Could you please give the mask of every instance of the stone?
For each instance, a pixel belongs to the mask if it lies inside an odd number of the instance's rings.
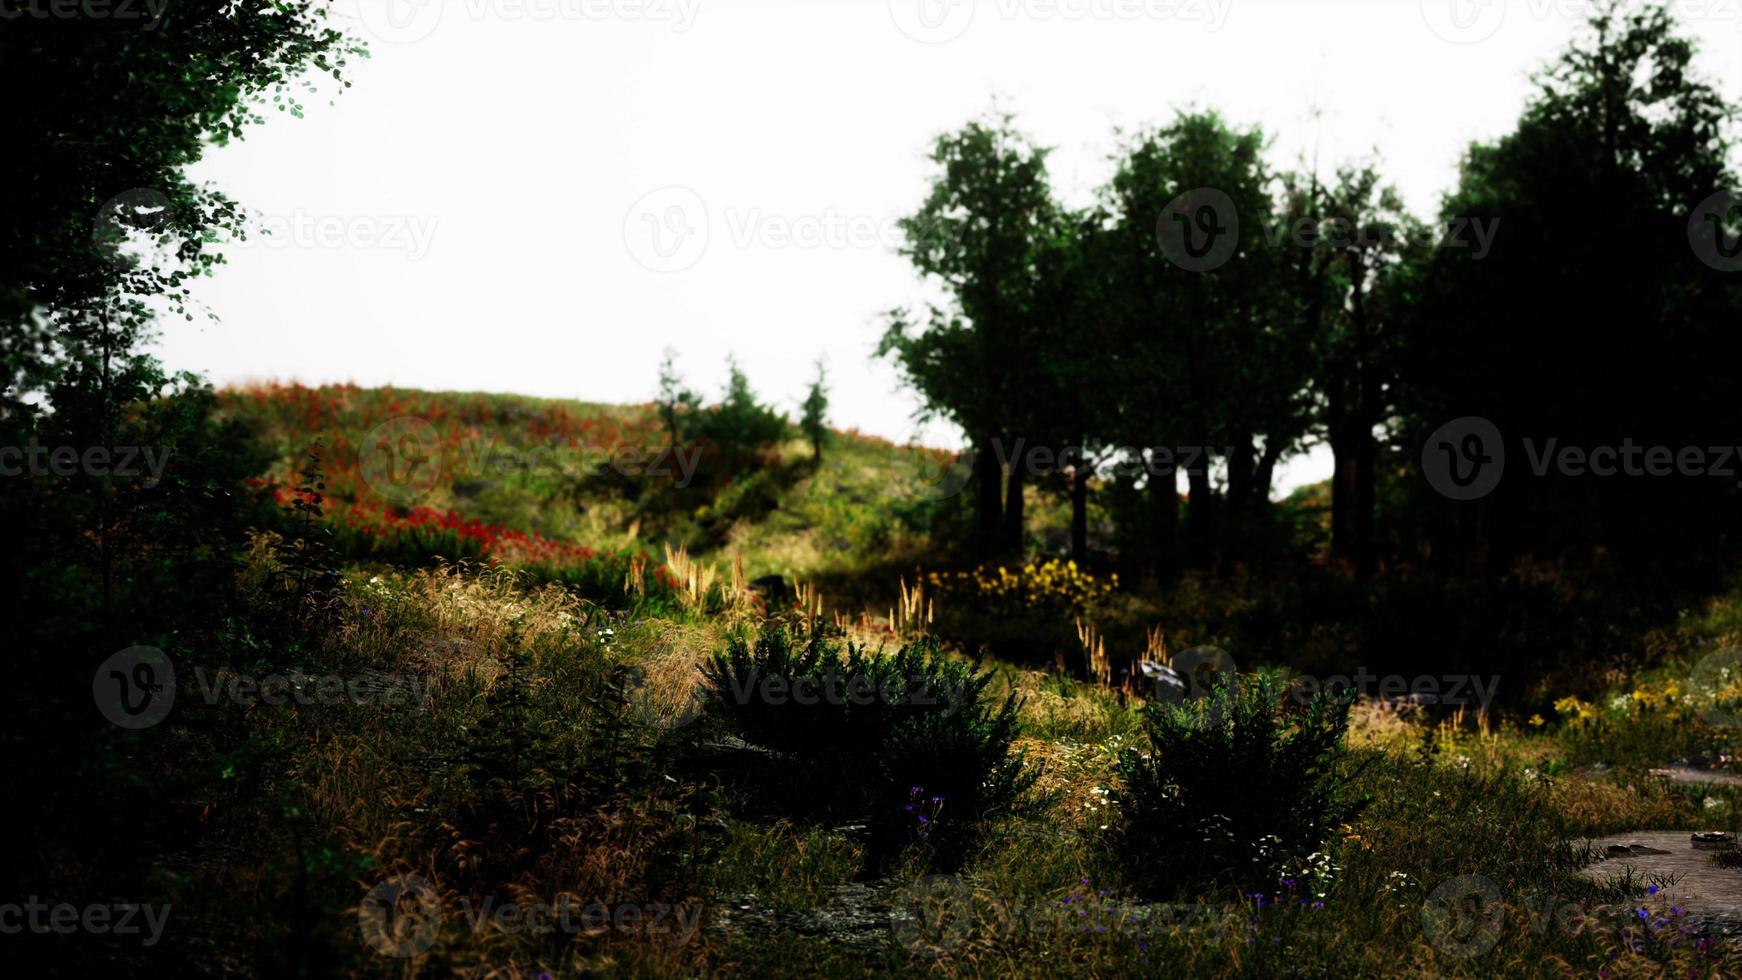
[[[1605,849],[1606,854],[1609,858],[1651,854],[1670,854],[1670,851],[1654,848],[1638,843],[1630,844],[1610,844]]]
[[[1693,832],[1683,831],[1643,831],[1582,842],[1603,858],[1581,869],[1580,875],[1610,885],[1629,878],[1635,886],[1666,882],[1652,902],[1677,905],[1687,910],[1699,933],[1722,938],[1728,943],[1742,935],[1742,871],[1717,865],[1712,851],[1692,847]]]
[[[1742,786],[1742,775],[1722,770],[1690,767],[1684,764],[1648,770],[1651,776],[1676,783],[1703,785],[1728,786]]]
[[[789,596],[791,592],[784,578],[779,575],[768,575],[751,580],[746,584],[749,589],[767,599],[776,600],[783,599]]]

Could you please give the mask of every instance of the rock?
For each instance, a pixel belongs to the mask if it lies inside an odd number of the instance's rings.
[[[1640,855],[1655,855],[1668,854],[1672,852],[1637,843],[1630,844],[1609,844],[1605,849],[1607,857],[1611,858],[1618,857],[1626,857]]]
[[[1723,850],[1735,848],[1735,838],[1733,834],[1722,832],[1711,831],[1709,832],[1696,832],[1690,836],[1690,842],[1693,848],[1700,850]]]
[[[1586,842],[1594,852],[1607,858],[1584,867],[1579,874],[1608,885],[1627,881],[1640,888],[1649,883],[1659,883],[1659,893],[1651,898],[1652,907],[1676,905],[1689,912],[1689,923],[1701,935],[1722,937],[1727,945],[1742,933],[1742,874],[1714,863],[1712,852],[1692,846],[1694,838],[1702,835],[1683,831],[1640,832]]]
[[[1181,700],[1188,691],[1188,683],[1182,675],[1167,664],[1143,659],[1135,666],[1138,674],[1152,693],[1158,700],[1175,701]]]
[[[1742,776],[1726,771],[1714,769],[1697,768],[1685,765],[1677,765],[1649,770],[1651,776],[1676,783],[1703,785],[1728,786],[1742,786]]]
[[[747,584],[750,590],[770,600],[778,600],[783,599],[791,595],[791,591],[783,577],[779,575],[767,575],[752,580]]]

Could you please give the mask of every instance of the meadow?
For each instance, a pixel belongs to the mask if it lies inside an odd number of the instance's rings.
[[[178,679],[173,709],[159,725],[105,738],[108,766],[133,773],[166,821],[148,898],[173,910],[162,944],[146,949],[95,940],[66,949],[131,974],[176,962],[202,970],[413,976],[767,975],[1723,976],[1742,963],[1724,918],[1679,906],[1674,879],[1590,880],[1588,838],[1653,830],[1742,830],[1742,787],[1676,782],[1653,770],[1678,762],[1723,766],[1732,756],[1742,677],[1709,665],[1742,629],[1742,595],[1718,594],[1627,640],[1631,658],[1537,676],[1502,669],[1490,695],[1453,710],[1370,688],[1316,702],[1301,684],[1331,663],[1334,642],[1289,649],[1304,624],[1278,629],[1251,582],[1189,578],[1168,589],[1120,585],[1113,570],[1046,558],[999,567],[938,559],[951,498],[927,499],[924,451],[834,432],[820,466],[800,438],[779,441],[751,473],[717,471],[685,488],[636,470],[619,493],[574,495],[562,451],[529,464],[533,446],[660,444],[652,410],[480,395],[285,386],[223,392],[220,410],[252,425],[274,456],[255,480],[260,517],[236,579],[251,616],[199,650],[168,650]],[[1180,697],[1123,670],[1213,643],[1239,664]],[[443,464],[382,477],[370,438],[404,418],[426,420]],[[799,678],[893,679],[902,697],[802,699]],[[481,439],[502,458],[483,472],[450,463],[449,449]]]
[[[984,44],[934,45],[910,112],[879,48],[859,68],[789,31],[879,5],[815,5],[768,32],[722,11],[730,71],[698,57],[711,27],[666,59],[601,23],[493,31],[449,19],[449,42],[419,46],[443,5],[377,18],[320,0],[167,0],[139,32],[104,4],[39,4],[0,31],[0,73],[17,82],[0,255],[0,507],[10,532],[0,591],[8,674],[0,689],[0,960],[34,976],[681,977],[717,976],[1718,977],[1742,973],[1742,594],[1733,365],[1742,359],[1742,216],[1733,95],[1698,47],[1713,18],[1648,0],[1567,9],[1567,44],[1480,116],[1440,112],[1447,81],[1488,80],[1503,4],[1470,21],[1422,6],[1433,48],[1375,39],[1378,5],[1325,5],[1299,39],[1264,13],[1257,33],[1149,44],[1132,66],[1085,42],[1021,53],[1019,75],[985,74]],[[219,376],[395,377],[601,397],[653,337],[726,364],[718,395],[690,390],[669,346],[643,404],[287,382],[217,386],[183,367],[253,340],[212,342],[184,323],[234,313],[291,360],[225,362]],[[870,356],[959,449],[896,444],[831,422],[874,419],[861,377],[830,396],[845,351]],[[1000,101],[939,133],[931,108],[962,105],[944,75],[1034,94],[1040,122],[1108,111],[1101,141],[1066,128],[1063,154]],[[817,357],[795,417],[759,396],[729,343],[766,365]],[[404,276],[374,262],[414,215],[314,215],[324,200],[430,210]],[[869,251],[807,240],[822,214],[876,230],[914,277],[894,286]],[[325,112],[365,73],[374,83],[358,117],[306,125],[304,156],[243,134]],[[1404,194],[1379,151],[1340,142],[1320,161],[1319,125],[1410,141]],[[1415,92],[1402,102],[1319,104],[1319,71],[1350,66],[1357,93]],[[195,169],[207,154],[271,162],[275,194]],[[272,229],[326,255],[241,253]],[[1320,60],[1310,73],[1260,54],[1270,35]],[[805,100],[765,97],[780,72],[805,71]],[[893,33],[949,41],[893,3]],[[242,287],[195,288],[234,256]],[[1172,71],[1136,85],[1077,68]],[[1274,126],[1309,89],[1308,129]],[[1316,453],[1330,476],[1293,488]]]

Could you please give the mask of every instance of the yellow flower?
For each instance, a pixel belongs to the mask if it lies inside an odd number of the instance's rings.
[[[1539,714],[1533,714],[1529,720],[1529,724],[1533,727],[1539,728],[1546,724],[1545,719]]]

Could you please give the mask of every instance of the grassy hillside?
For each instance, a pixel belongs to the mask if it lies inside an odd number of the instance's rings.
[[[961,501],[935,491],[946,454],[847,432],[835,432],[820,466],[796,431],[751,473],[721,468],[714,447],[696,443],[672,453],[652,406],[611,406],[503,395],[439,393],[392,389],[268,387],[226,392],[226,409],[256,425],[276,457],[266,477],[285,484],[293,482],[303,453],[315,438],[325,446],[329,496],[340,503],[379,500],[399,509],[427,508],[602,551],[629,550],[660,556],[666,545],[685,547],[696,558],[729,564],[741,558],[748,578],[777,575],[791,581],[825,581],[850,591],[881,569],[911,571],[930,551],[928,532],[938,518]]]
[[[1137,588],[1061,561],[976,569],[948,551],[955,498],[930,499],[936,454],[839,433],[817,467],[796,439],[741,467],[699,468],[685,486],[567,449],[667,446],[649,408],[387,390],[274,388],[227,392],[225,410],[255,425],[274,457],[261,475],[261,527],[236,583],[251,613],[205,647],[171,650],[180,689],[170,718],[148,732],[120,732],[106,749],[168,822],[153,831],[178,843],[152,868],[153,895],[177,917],[162,950],[88,950],[156,970],[170,957],[200,972],[420,976],[920,975],[1461,976],[1527,975],[1720,976],[1736,954],[1674,904],[1673,881],[1599,884],[1582,877],[1582,836],[1649,829],[1742,828],[1742,788],[1659,780],[1648,769],[1680,758],[1720,763],[1732,754],[1742,679],[1700,667],[1739,636],[1742,601],[1719,597],[1646,637],[1651,663],[1535,682],[1542,699],[1447,712],[1363,694],[1342,729],[1336,707],[1266,707],[1262,678],[1292,682],[1355,634],[1328,634],[1325,590],[1276,599],[1262,575]],[[1099,628],[1112,662],[1222,640],[1240,659],[1238,686],[1173,704],[1159,685],[1105,683],[1077,626]],[[827,678],[834,662],[845,676],[895,682],[901,695],[791,709],[802,679]],[[334,696],[262,700],[223,680],[265,676]],[[826,586],[822,613],[814,595],[750,590],[761,574]],[[1264,638],[1317,637],[1289,657],[1247,652]],[[319,487],[304,481],[308,445],[325,446]],[[1493,894],[1472,908],[1460,888],[1476,880]],[[927,593],[899,604],[901,576]]]

